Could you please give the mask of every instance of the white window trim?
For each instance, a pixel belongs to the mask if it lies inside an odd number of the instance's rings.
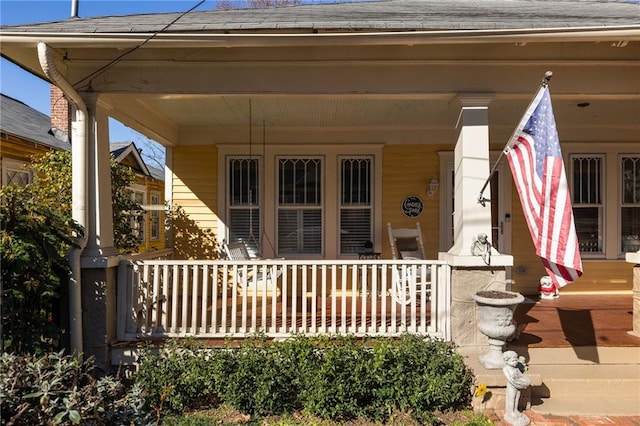
[[[147,214],[149,218],[149,241],[159,241],[161,233],[161,215],[160,213],[161,195],[160,191],[150,191],[150,209],[147,209]],[[157,236],[154,237],[152,232],[153,224],[152,216],[157,215]],[[157,198],[157,201],[154,201],[154,198]]]
[[[324,161],[323,203],[325,235],[331,235],[335,231],[337,237],[325,239],[323,257],[327,259],[355,258],[351,255],[339,256],[339,240],[337,236],[339,219],[338,168],[338,157],[343,156],[373,156],[373,198],[374,250],[378,252],[382,251],[382,156],[383,144],[333,145],[303,145],[276,144],[264,146],[254,146],[252,155],[262,158],[261,195],[264,233],[272,243],[273,249],[269,243],[263,243],[263,257],[275,257],[277,210],[276,186],[277,156],[322,156]],[[227,220],[227,156],[248,156],[250,149],[249,145],[221,144],[218,148],[218,206],[220,225],[217,230],[218,241],[223,241],[228,233]],[[311,258],[307,254],[297,256],[287,256],[293,259]]]
[[[137,184],[133,184],[128,187],[132,191],[131,196],[135,202],[135,194],[140,192],[143,196],[143,201],[144,202],[140,203],[142,208],[147,202],[147,188],[143,185]],[[143,219],[141,231],[143,236],[138,240],[139,245],[144,245],[147,240],[147,234],[146,229],[148,212],[146,210],[143,215]]]
[[[617,157],[617,172],[616,180],[618,184],[618,199],[620,200],[619,205],[619,210],[616,215],[618,222],[617,233],[617,237],[618,241],[617,248],[618,257],[624,259],[627,253],[622,251],[620,242],[622,241],[622,223],[621,219],[622,197],[622,176],[620,172],[621,162],[623,157],[640,157],[640,152],[633,153],[625,152],[620,152]]]
[[[603,190],[603,198],[604,208],[603,219],[604,223],[603,238],[604,239],[603,248],[604,255],[599,257],[599,259],[613,260],[620,260],[624,258],[619,249],[620,231],[619,216],[620,196],[619,185],[620,181],[618,175],[620,155],[639,155],[640,151],[637,143],[600,143],[596,144],[582,143],[562,143],[562,148],[565,161],[565,167],[568,173],[572,173],[567,161],[571,155],[605,154],[604,174],[605,178],[605,186]],[[615,176],[609,176],[610,171],[615,171]],[[610,239],[611,235],[615,236]]]
[[[604,179],[604,185],[601,189],[602,206],[602,239],[603,243],[602,248],[602,252],[597,252],[591,253],[587,251],[580,252],[581,258],[588,259],[601,259],[606,258],[608,249],[607,239],[608,231],[606,216],[607,216],[607,189],[609,186],[609,180],[607,174],[607,170],[608,156],[601,152],[573,152],[565,155],[564,154],[565,168],[567,175],[567,179],[570,191],[573,191],[574,186],[573,163],[573,159],[577,157],[583,157],[600,158],[602,162],[601,179]],[[574,203],[572,201],[572,208]],[[571,194],[573,199],[573,194]]]

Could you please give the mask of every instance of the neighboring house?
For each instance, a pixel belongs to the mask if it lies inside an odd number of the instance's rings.
[[[134,170],[136,175],[136,181],[130,188],[132,192],[132,197],[145,211],[140,220],[132,220],[132,227],[140,242],[137,252],[142,253],[165,249],[165,232],[164,221],[165,217],[164,192],[164,172],[159,169],[147,166],[134,142],[119,142],[110,144],[110,150],[113,157],[120,163],[128,166]]]
[[[567,291],[630,291],[634,267],[624,260],[625,253],[636,250],[640,233],[640,46],[639,3],[620,1],[558,1],[534,0],[492,1],[454,0],[440,1],[392,0],[338,4],[306,5],[265,10],[256,9],[99,17],[0,28],[1,55],[39,76],[52,79],[75,103],[80,126],[76,137],[97,155],[86,157],[81,145],[77,153],[91,173],[105,168],[108,118],[112,117],[166,146],[168,203],[181,207],[199,230],[213,230],[218,242],[243,240],[264,257],[281,257],[293,263],[305,260],[357,260],[360,249],[369,240],[384,260],[391,257],[385,226],[412,227],[421,222],[427,256],[452,266],[452,309],[473,310],[467,290],[484,280],[509,284],[520,293],[535,294],[544,269],[534,250],[506,160],[501,162],[486,194],[492,200],[484,208],[477,203],[478,192],[548,69],[554,72],[550,89],[573,201],[585,275],[567,287]],[[109,232],[98,219],[109,198],[99,195],[86,220],[95,223],[88,246],[108,249],[111,242],[98,237]],[[480,231],[488,234],[498,252],[489,268],[469,251],[473,239]],[[96,259],[84,278],[114,286],[108,254],[83,254]],[[198,245],[181,244],[175,258],[206,260]],[[109,316],[90,334],[107,336],[94,345],[99,352],[111,338]],[[175,241],[195,235],[194,229],[172,227]],[[99,178],[89,190],[101,194]],[[487,273],[467,277],[470,269]]]
[[[66,134],[52,126],[51,119],[46,115],[26,105],[20,101],[0,93],[0,150],[1,186],[12,184],[22,186],[29,184],[32,178],[32,171],[24,167],[31,162],[32,156],[46,153],[51,150],[62,150],[69,151],[71,147]]]
[[[33,172],[28,166],[33,156],[43,154],[50,150],[58,150],[71,151],[71,145],[67,136],[67,124],[64,119],[69,115],[64,101],[58,100],[52,103],[53,119],[19,101],[4,95],[0,95],[0,146],[2,186],[10,184],[24,186],[31,182]],[[146,165],[134,142],[111,143],[111,153],[117,161],[132,168],[136,174],[136,182],[131,188],[134,199],[146,210],[141,221],[134,221],[133,226],[141,242],[137,253],[165,249],[164,208],[164,171]]]

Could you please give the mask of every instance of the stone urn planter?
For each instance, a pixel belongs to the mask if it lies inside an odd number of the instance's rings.
[[[472,296],[476,303],[479,309],[480,319],[478,325],[479,331],[488,337],[489,351],[485,354],[479,356],[480,363],[487,369],[502,369],[505,365],[503,357],[503,348],[507,340],[516,332],[516,325],[513,319],[513,314],[518,304],[524,301],[524,297],[520,293],[505,291],[488,290],[486,291],[479,291]]]

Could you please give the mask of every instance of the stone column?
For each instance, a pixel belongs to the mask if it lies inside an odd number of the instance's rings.
[[[640,337],[640,251],[633,253],[627,253],[625,258],[628,263],[634,263],[633,274],[633,330],[628,333]]]
[[[108,106],[101,103],[96,94],[84,96],[89,113],[89,129],[87,137],[88,151],[88,203],[87,245],[81,256],[82,276],[83,337],[84,357],[95,356],[95,366],[106,373],[111,367],[110,342],[115,339],[116,323],[116,271],[119,260],[119,254],[114,245],[111,190]]]
[[[475,292],[485,290],[506,290],[506,266],[513,266],[513,257],[501,255],[492,249],[489,266],[481,257],[472,255],[471,248],[475,237],[481,232],[491,236],[491,209],[489,203],[484,207],[478,201],[478,195],[490,172],[488,113],[488,106],[492,98],[491,94],[460,94],[458,100],[462,106],[457,125],[458,137],[455,149],[454,228],[454,245],[448,252],[439,254],[439,260],[445,260],[452,267],[451,288],[451,322],[452,340],[461,347],[475,352],[486,348],[487,338],[478,331],[478,316],[475,302],[471,297]],[[484,194],[491,193],[488,185]]]

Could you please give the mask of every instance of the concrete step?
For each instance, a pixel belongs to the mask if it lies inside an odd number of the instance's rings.
[[[636,401],[640,400],[640,365],[626,364],[628,365],[560,365],[530,366],[530,373],[542,376],[542,386],[532,387],[532,396],[538,396],[542,398],[574,398],[601,399],[632,400]]]
[[[640,416],[640,347],[576,347],[572,348],[510,348],[524,356],[528,364],[527,376],[533,381],[529,389],[530,409],[543,414],[562,415],[583,415],[604,416],[608,415],[631,416]],[[498,387],[503,386],[499,371],[489,371],[480,366],[476,359],[478,355],[466,354],[466,362],[475,371],[477,382]],[[494,408],[499,408],[503,401],[496,399]]]
[[[583,347],[547,348],[524,348],[516,347],[507,349],[516,351],[520,355],[524,355],[529,365],[592,365],[596,364],[600,365],[609,364],[613,365],[630,364],[640,365],[640,347],[604,347],[587,346]]]

